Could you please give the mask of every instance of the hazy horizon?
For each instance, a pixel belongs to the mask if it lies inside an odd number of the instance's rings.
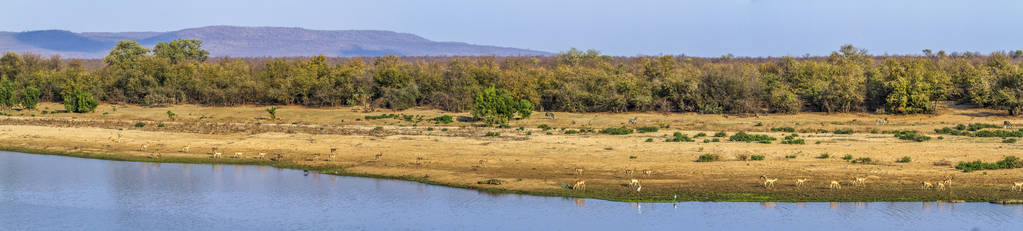
[[[1014,13],[1023,12],[1023,3],[1012,1],[985,1],[981,4],[953,1],[909,1],[891,2],[876,0],[853,2],[799,0],[795,1],[734,0],[709,2],[695,1],[574,1],[550,2],[535,0],[508,2],[485,2],[446,0],[433,2],[398,1],[353,2],[307,1],[299,3],[268,1],[206,1],[184,0],[172,5],[142,5],[123,0],[98,2],[58,1],[26,1],[16,0],[0,11],[0,27],[0,31],[22,31],[56,29],[78,32],[112,32],[167,31],[216,25],[294,27],[321,30],[385,30],[415,34],[434,41],[450,41],[558,52],[572,48],[601,50],[604,54],[624,56],[674,54],[710,57],[731,54],[738,56],[779,56],[826,55],[845,43],[869,50],[871,54],[920,54],[922,49],[983,52],[1023,49],[1023,31],[1015,30]]]

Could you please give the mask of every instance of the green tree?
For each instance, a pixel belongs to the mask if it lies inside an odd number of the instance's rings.
[[[471,114],[476,118],[481,119],[488,123],[495,124],[504,123],[513,118],[516,113],[524,118],[530,116],[532,109],[532,104],[524,100],[518,101],[510,97],[505,90],[491,87],[483,90],[475,99],[475,103]]]
[[[21,105],[27,109],[35,109],[40,101],[41,91],[34,86],[27,86],[22,92],[22,100]]]
[[[999,80],[993,95],[993,104],[998,108],[1008,111],[1010,115],[1016,116],[1023,115],[1023,73],[1017,73],[1012,75],[1008,75]]]
[[[25,65],[25,63],[22,57],[16,53],[12,52],[4,52],[3,56],[0,59],[0,78],[15,78],[19,74],[20,74]]]
[[[63,96],[65,109],[70,112],[81,113],[85,113],[93,111],[97,107],[99,103],[93,96],[93,95],[77,86],[75,86],[65,89]]]
[[[109,53],[108,55],[104,57],[104,62],[110,66],[116,66],[122,68],[128,68],[135,67],[139,61],[149,50],[141,46],[138,42],[129,40],[120,40],[116,45]]]
[[[12,81],[8,79],[0,80],[0,108],[9,108],[13,107],[18,104],[18,99],[16,93],[16,84]]]
[[[175,64],[192,61],[193,62],[205,62],[210,54],[209,52],[201,48],[202,42],[199,40],[194,40],[176,39],[170,42],[161,42],[156,45],[153,50],[154,56],[167,59],[169,60],[171,64]]]

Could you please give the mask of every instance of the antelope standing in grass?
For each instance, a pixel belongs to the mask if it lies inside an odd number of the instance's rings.
[[[937,182],[937,186],[936,190],[940,191],[944,191],[946,188],[946,187],[944,182]]]
[[[577,180],[571,187],[572,190],[585,190],[585,185],[586,181],[581,179],[579,180]]]
[[[625,175],[631,176],[633,174],[633,170],[629,169],[626,169],[625,171]]]
[[[220,158],[222,157],[222,153],[218,152],[214,152],[212,155],[212,158]]]
[[[831,180],[831,182],[829,186],[829,189],[841,189],[841,184],[836,180]]]
[[[261,152],[259,153],[258,154],[258,159],[265,159],[266,157],[266,153]]]
[[[484,159],[480,160],[479,161],[479,166],[482,167],[486,167],[486,165],[488,162],[488,160]]]
[[[865,180],[868,178],[864,177],[855,177],[854,182],[853,182],[855,186],[865,186]]]
[[[1011,122],[1007,121],[1003,121],[1003,127],[1006,129],[1010,129],[1012,126]]]
[[[949,175],[945,177],[945,180],[941,183],[945,183],[943,184],[951,189],[953,177],[950,175]]]
[[[232,158],[239,159],[241,159],[243,157],[243,153],[239,152],[236,152]]]
[[[801,179],[796,179],[796,187],[800,187],[804,185],[808,180],[807,178],[799,178]]]
[[[876,121],[876,125],[886,125],[888,123],[888,119],[886,118],[878,118]]]
[[[777,178],[768,178],[767,176],[763,175],[759,178],[763,181],[763,186],[766,188],[772,188],[774,187],[774,183],[779,179]]]
[[[375,160],[379,160],[383,155],[382,153],[379,153],[375,155]]]
[[[552,112],[545,112],[545,118],[550,119],[555,119],[555,114]]]
[[[650,170],[643,170],[643,174],[647,176],[648,176],[652,175],[652,171]]]
[[[932,189],[934,187],[932,183],[927,181],[923,181],[921,187],[924,189]]]
[[[185,153],[189,152],[190,147],[189,145],[185,145],[179,152]]]
[[[1011,191],[1023,192],[1023,182],[1013,182],[1012,190]]]
[[[635,118],[629,119],[629,123],[632,124],[636,124],[638,121],[638,117],[633,117]]]
[[[576,168],[575,170],[577,175],[581,175],[579,176],[583,175],[584,171],[584,169],[582,168]]]
[[[632,187],[639,186],[640,184],[639,180],[635,178],[631,178],[629,182],[629,186]]]
[[[139,148],[140,153],[141,152],[145,152],[148,148],[148,144],[141,144]]]

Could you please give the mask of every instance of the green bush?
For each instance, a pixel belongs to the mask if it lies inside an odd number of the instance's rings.
[[[826,153],[822,153],[824,154],[820,154],[817,158],[822,159],[826,159],[830,158],[830,154]]]
[[[576,134],[580,132],[578,130],[568,129],[570,130],[566,130],[565,129],[564,134]]]
[[[91,112],[95,110],[99,103],[91,94],[83,90],[75,88],[65,92],[63,95],[64,105],[66,110],[70,112],[79,113],[84,113]]]
[[[135,125],[134,123],[134,127],[141,128],[145,126],[146,124],[142,122],[137,122]]]
[[[788,159],[794,159],[798,157],[795,155],[786,155],[785,158]]]
[[[601,133],[605,134],[616,135],[627,135],[633,133],[633,129],[629,128],[625,128],[623,127],[621,128],[608,128],[601,130]]]
[[[1018,158],[1014,156],[1007,156],[1002,160],[998,161],[994,163],[983,162],[979,160],[971,162],[959,162],[955,168],[961,170],[965,172],[970,172],[978,170],[986,170],[1007,169],[1011,169],[1023,167],[1023,162]]]
[[[751,143],[749,142],[768,143],[772,141],[776,140],[776,138],[765,135],[756,135],[748,134],[744,132],[740,132],[733,135],[728,139],[731,141],[737,141]]]
[[[545,124],[542,124],[537,127],[541,129],[544,131],[550,130],[553,128]]]
[[[1015,138],[1006,138],[1002,140],[1002,143],[1016,143],[1017,141],[1017,139]]]
[[[751,155],[750,158],[751,160],[758,161],[764,160],[765,156],[763,155]]]
[[[707,136],[707,134],[703,132],[700,132],[696,134],[696,136],[695,134],[693,138],[698,138]]]
[[[665,142],[694,142],[695,140],[680,132],[675,132],[672,137],[665,140]]]
[[[848,161],[853,159],[853,156],[852,155],[848,155],[848,154],[844,156],[843,155],[842,159]]]
[[[714,138],[710,141],[715,142],[720,142],[720,139],[718,138]]]
[[[41,91],[37,88],[33,86],[28,86],[23,90],[22,95],[22,100],[21,104],[27,109],[31,110],[35,109],[40,101]]]
[[[471,113],[475,118],[479,118],[488,123],[495,124],[504,123],[518,114],[522,118],[528,118],[533,110],[533,106],[528,100],[515,100],[503,89],[499,89],[494,87],[490,87],[485,89],[476,96]]]
[[[790,132],[795,132],[795,129],[791,127],[780,127],[776,128],[771,128],[770,130],[773,132],[787,132],[792,133]]]
[[[850,128],[846,129],[838,129],[833,131],[834,134],[852,134],[854,133],[852,129]]]
[[[488,137],[499,136],[500,136],[500,133],[496,132],[487,132],[484,136]]]
[[[850,161],[853,163],[857,163],[866,164],[872,163],[872,159],[868,157],[861,157],[863,158],[858,158],[854,160]]]
[[[646,142],[652,142],[655,140],[653,138],[649,138],[644,141]]]
[[[432,121],[436,124],[448,124],[454,122],[453,117],[449,115],[444,115],[440,116],[428,119],[428,120]]]
[[[721,131],[716,133],[715,132],[714,137],[727,137],[727,133],[723,131]]]
[[[907,163],[911,162],[911,158],[909,156],[905,156],[895,162],[902,163]]]
[[[716,161],[720,159],[719,155],[715,154],[702,154],[704,155],[700,155],[696,161],[697,162],[709,162]]]
[[[650,126],[643,126],[645,127],[641,127],[637,128],[637,132],[639,133],[656,132],[659,130],[658,127]]]
[[[894,136],[900,139],[905,140],[909,140],[919,142],[923,142],[931,139],[931,137],[929,136],[918,134],[917,131],[907,130],[905,131],[894,131]]]

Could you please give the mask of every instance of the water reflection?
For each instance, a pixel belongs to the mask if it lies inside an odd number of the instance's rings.
[[[120,162],[0,152],[0,227],[22,230],[195,230],[305,230],[324,229],[347,230],[545,230],[614,229],[638,229],[672,230],[684,227],[688,230],[740,230],[759,229],[804,230],[965,230],[977,228],[985,230],[1013,230],[1023,226],[1023,205],[1005,206],[982,203],[912,202],[789,203],[771,202],[748,203],[707,202],[655,203],[625,203],[591,199],[531,196],[449,188],[402,181],[334,176],[314,173],[304,177],[302,171],[278,169],[264,166],[198,165]]]

